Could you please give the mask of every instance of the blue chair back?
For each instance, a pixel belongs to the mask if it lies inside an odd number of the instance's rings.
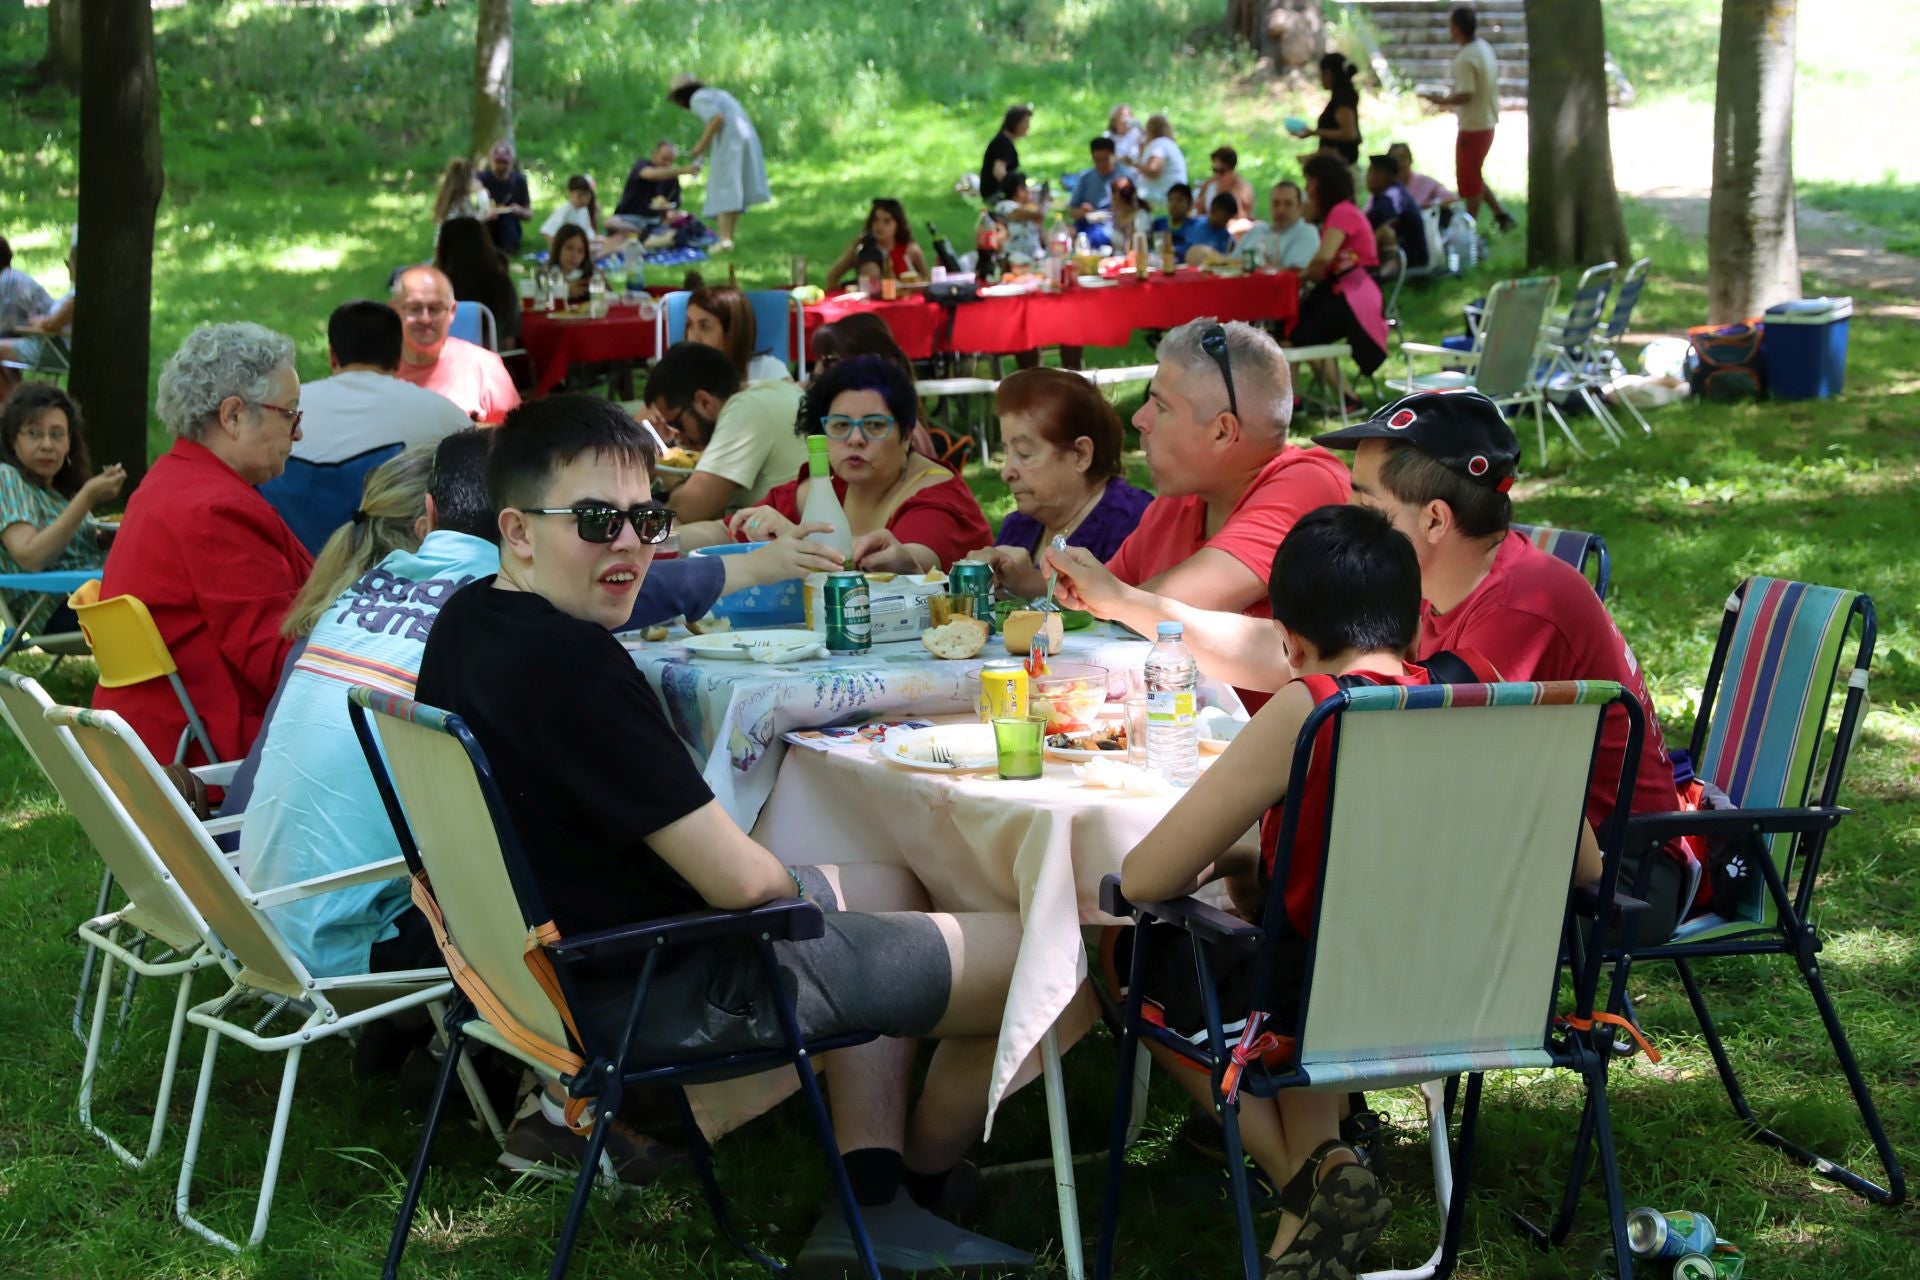
[[[401,452],[399,443],[374,448],[337,463],[316,463],[291,457],[282,475],[259,487],[260,494],[267,499],[310,553],[317,555],[335,529],[351,520],[360,503],[366,477],[373,469]]]
[[[791,367],[795,362],[791,347],[791,294],[785,290],[755,290],[744,292],[754,314],[756,329],[755,354],[767,354]],[[689,291],[674,291],[660,298],[662,337],[658,344],[657,358],[670,346],[683,340],[686,334],[688,301],[691,295]]]
[[[1584,575],[1594,570],[1594,587],[1599,598],[1604,602],[1610,582],[1610,554],[1603,537],[1588,532],[1515,523],[1510,526],[1511,531],[1528,538],[1535,546],[1568,564]]]
[[[1616,341],[1625,335],[1629,328],[1634,309],[1645,285],[1650,266],[1650,258],[1643,257],[1631,264],[1619,285],[1605,330],[1605,337],[1610,341]]]
[[[1608,262],[1588,268],[1577,283],[1569,310],[1559,325],[1558,345],[1568,352],[1578,352],[1590,341],[1601,320],[1607,298],[1612,288],[1616,264]]]
[[[454,319],[449,331],[451,336],[498,351],[497,325],[490,309],[485,304],[472,301],[461,301],[456,303]]]

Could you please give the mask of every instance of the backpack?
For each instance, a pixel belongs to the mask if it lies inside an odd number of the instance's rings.
[[[1765,370],[1761,350],[1763,325],[1755,322],[1743,322],[1729,325],[1691,327],[1687,334],[1693,351],[1687,376],[1693,393],[1721,403],[1729,403],[1765,395]]]

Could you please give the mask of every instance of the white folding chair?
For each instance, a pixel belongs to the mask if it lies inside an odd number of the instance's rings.
[[[46,713],[49,722],[67,728],[126,816],[128,830],[144,841],[205,924],[204,939],[229,971],[232,983],[226,994],[188,1009],[187,1020],[209,1032],[175,1193],[175,1211],[182,1224],[208,1241],[236,1251],[243,1247],[189,1213],[191,1181],[207,1119],[219,1042],[225,1037],[259,1052],[286,1054],[260,1189],[247,1248],[266,1235],[302,1054],[307,1046],[411,1008],[431,1006],[438,1022],[453,986],[444,967],[318,978],[307,972],[266,912],[274,906],[316,894],[405,875],[404,860],[392,858],[263,892],[251,891],[185,804],[137,735],[117,714],[55,706]],[[499,1138],[499,1123],[469,1066],[462,1062],[462,1080],[477,1111]],[[268,1025],[286,1012],[298,1021],[287,1030],[267,1034]],[[253,1016],[251,1000],[267,1001],[265,1015]]]

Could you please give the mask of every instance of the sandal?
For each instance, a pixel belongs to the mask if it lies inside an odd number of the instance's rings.
[[[1380,1234],[1393,1211],[1391,1203],[1381,1191],[1377,1178],[1365,1165],[1356,1162],[1340,1166],[1321,1178],[1318,1173],[1327,1156],[1342,1151],[1357,1158],[1353,1148],[1338,1140],[1328,1140],[1315,1149],[1280,1194],[1281,1208],[1304,1219],[1304,1227],[1282,1255],[1272,1260],[1266,1272],[1267,1280],[1351,1280],[1357,1273],[1357,1261]]]

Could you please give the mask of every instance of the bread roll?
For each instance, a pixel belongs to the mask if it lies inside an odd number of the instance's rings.
[[[973,658],[985,647],[990,631],[983,621],[963,617],[954,619],[944,626],[929,629],[921,634],[922,645],[936,657],[949,660]]]

